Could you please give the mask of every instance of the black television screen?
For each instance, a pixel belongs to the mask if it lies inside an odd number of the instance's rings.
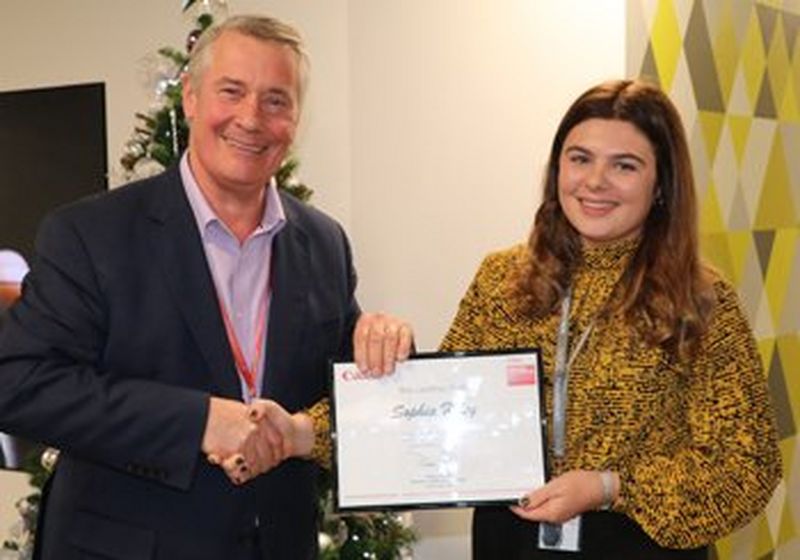
[[[102,82],[46,88],[0,92],[0,248],[13,248],[30,260],[33,255],[34,238],[38,224],[47,212],[59,205],[107,188],[107,156],[105,98],[105,88]]]
[[[59,87],[0,92],[0,249],[13,249],[20,253],[30,262],[33,256],[35,235],[39,222],[50,210],[62,204],[107,188],[107,151],[104,83],[92,83]],[[39,445],[0,433],[0,469],[20,468],[31,461],[37,461],[43,447]]]

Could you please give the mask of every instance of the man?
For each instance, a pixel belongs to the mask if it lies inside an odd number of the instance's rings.
[[[39,542],[41,558],[65,560],[92,557],[119,559],[311,559],[317,555],[316,466],[311,457],[324,461],[327,361],[354,353],[360,367],[380,374],[409,352],[411,333],[405,323],[380,315],[361,314],[354,298],[355,281],[347,239],[339,226],[320,212],[278,193],[270,181],[294,139],[302,96],[304,63],[300,38],[292,28],[270,18],[237,17],[205,33],[196,44],[184,83],[184,107],[191,129],[188,150],[178,166],[161,175],[57,211],[43,222],[37,243],[38,258],[26,282],[25,293],[0,338],[0,383],[13,389],[0,395],[0,428],[11,429],[62,449],[46,498]]]

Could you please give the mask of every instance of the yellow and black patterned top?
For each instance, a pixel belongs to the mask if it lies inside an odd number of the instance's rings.
[[[714,283],[718,302],[695,359],[683,367],[661,348],[651,346],[618,314],[597,322],[569,372],[567,412],[566,457],[552,466],[554,475],[571,469],[612,470],[620,474],[620,496],[612,508],[633,518],[661,547],[688,548],[710,544],[748,522],[765,507],[782,474],[774,421],[765,379],[755,342],[732,286],[720,278]],[[540,347],[545,373],[543,385],[548,415],[552,414],[552,377],[559,313],[538,320],[525,316],[509,290],[513,271],[527,255],[522,245],[487,256],[461,302],[456,316],[440,347],[443,351]],[[637,245],[629,241],[584,251],[584,261],[574,277],[569,340],[576,341],[607,301]]]
[[[310,418],[312,422],[314,434],[314,444],[309,459],[315,462],[324,468],[330,469],[332,464],[332,446],[330,416],[330,399],[325,397],[304,411]]]

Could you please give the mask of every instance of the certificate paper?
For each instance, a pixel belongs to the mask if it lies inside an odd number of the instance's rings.
[[[352,362],[333,364],[333,422],[336,505],[339,510],[404,509],[420,507],[462,507],[474,505],[515,503],[520,496],[545,483],[545,468],[540,389],[540,359],[537,349],[497,354],[420,354],[398,365],[394,374],[378,378],[363,375]]]

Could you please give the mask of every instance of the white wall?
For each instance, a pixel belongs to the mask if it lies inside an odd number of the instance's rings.
[[[362,281],[361,296],[363,306],[386,308],[415,320],[420,347],[435,348],[446,329],[462,293],[484,253],[522,240],[527,235],[539,197],[539,183],[553,131],[570,101],[592,83],[624,73],[624,3],[620,0],[560,0],[556,2],[525,0],[406,0],[402,2],[352,0],[350,26],[353,203],[351,228]]]
[[[413,320],[421,350],[437,346],[480,259],[488,251],[525,238],[538,200],[538,185],[552,133],[568,102],[595,81],[624,74],[625,1],[621,0],[261,0],[228,0],[231,13],[265,11],[296,23],[303,30],[312,53],[312,79],[299,148],[302,178],[316,190],[313,203],[339,218],[351,234],[361,281],[359,296],[364,308],[389,310]],[[182,46],[190,25],[180,11],[180,1],[144,0],[133,2],[29,0],[6,5],[0,27],[0,90],[92,81],[106,81],[110,161],[115,166],[133,124],[133,113],[146,108],[153,98],[153,53],[163,45]],[[468,557],[468,511],[415,513],[422,540],[417,547],[418,560]],[[0,474],[0,539],[14,519],[10,505],[23,491],[19,476]]]
[[[390,310],[414,320],[420,350],[437,347],[481,258],[488,252],[526,238],[539,197],[539,182],[555,128],[571,100],[596,81],[624,75],[625,7],[621,0],[415,0],[393,1],[350,0],[350,40],[353,203],[351,229],[361,281],[360,295],[362,306]],[[424,537],[417,547],[417,559],[468,558],[469,510],[414,513],[415,524]]]

